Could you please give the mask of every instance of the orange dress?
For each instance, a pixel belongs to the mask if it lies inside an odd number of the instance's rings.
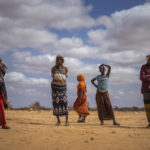
[[[87,105],[87,98],[86,93],[87,89],[86,91],[86,85],[84,79],[84,78],[83,74],[81,79],[80,76],[81,78],[81,74],[79,77],[78,75],[78,79],[79,83],[77,87],[77,96],[78,96],[75,102],[73,108],[74,106],[75,111],[80,115],[86,117],[88,114],[89,116],[89,111]],[[81,98],[79,103],[78,98],[80,95],[81,90],[83,90],[83,91]]]

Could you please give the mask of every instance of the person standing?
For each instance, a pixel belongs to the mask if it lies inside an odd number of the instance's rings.
[[[141,68],[140,75],[140,79],[142,82],[141,92],[143,95],[144,101],[144,105],[147,117],[148,122],[148,126],[146,127],[150,128],[150,55],[147,55],[146,57],[147,63],[142,66]]]
[[[111,70],[111,67],[108,65],[103,64],[99,66],[100,75],[97,75],[96,77],[91,80],[91,83],[97,88],[96,99],[98,114],[100,122],[101,120],[101,125],[105,124],[104,123],[104,120],[108,120],[112,119],[113,120],[113,124],[116,125],[120,125],[116,122],[112,106],[111,104],[109,95],[108,90],[108,83]],[[107,73],[105,75],[106,68],[108,69]],[[96,80],[98,84],[95,83],[95,79]]]
[[[8,106],[7,102],[8,102],[7,98],[7,94],[4,81],[4,76],[7,70],[7,66],[5,65],[3,60],[0,58],[0,124],[2,127],[2,129],[9,129],[9,128],[6,124],[5,112],[4,108],[8,108]]]
[[[89,116],[89,113],[87,105],[87,98],[86,93],[87,91],[85,81],[84,75],[80,74],[77,76],[77,79],[79,83],[77,87],[77,96],[78,96],[75,102],[73,108],[74,106],[75,111],[78,113],[79,117],[78,123],[79,122],[85,122],[85,120],[87,116],[88,114]]]
[[[56,62],[55,66],[52,67],[51,72],[52,80],[51,84],[52,92],[53,109],[53,116],[54,114],[57,118],[57,122],[56,125],[61,125],[60,116],[66,116],[66,120],[65,125],[67,126],[69,125],[68,118],[68,106],[66,91],[67,90],[66,83],[66,77],[68,77],[68,70],[66,66],[63,66],[64,60],[65,59],[61,56],[59,54],[56,58]]]

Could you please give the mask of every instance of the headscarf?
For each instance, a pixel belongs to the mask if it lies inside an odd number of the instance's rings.
[[[83,74],[79,74],[77,77],[78,82],[79,80],[78,89],[80,88],[84,89],[84,87],[86,91],[86,89],[85,78]]]

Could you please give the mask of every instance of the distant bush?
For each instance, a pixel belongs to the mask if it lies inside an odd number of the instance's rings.
[[[124,107],[118,108],[120,107],[116,106],[114,108],[115,111],[144,111],[144,108],[143,107],[141,108],[135,106],[131,107]]]
[[[8,106],[8,109],[11,109],[9,110],[13,109],[12,105],[10,101],[7,102]]]
[[[41,110],[42,109],[42,105],[41,107],[39,102],[35,102],[33,103],[29,106],[29,109],[36,110]]]

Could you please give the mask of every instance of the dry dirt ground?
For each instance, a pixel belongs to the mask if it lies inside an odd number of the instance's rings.
[[[111,121],[104,121],[105,125],[100,125],[97,115],[97,111],[91,111],[89,116],[87,118],[86,123],[77,123],[78,116],[77,116],[76,112],[72,111],[69,112],[69,118],[70,126],[64,126],[65,122],[65,118],[63,116],[61,119],[61,126],[55,126],[56,118],[52,115],[52,111],[32,111],[8,110],[6,113],[7,124],[12,128],[9,130],[4,130],[0,128],[0,150],[150,150],[150,129],[146,129],[147,121],[146,117],[145,112],[115,112],[116,120],[121,124],[120,127],[113,126]]]

